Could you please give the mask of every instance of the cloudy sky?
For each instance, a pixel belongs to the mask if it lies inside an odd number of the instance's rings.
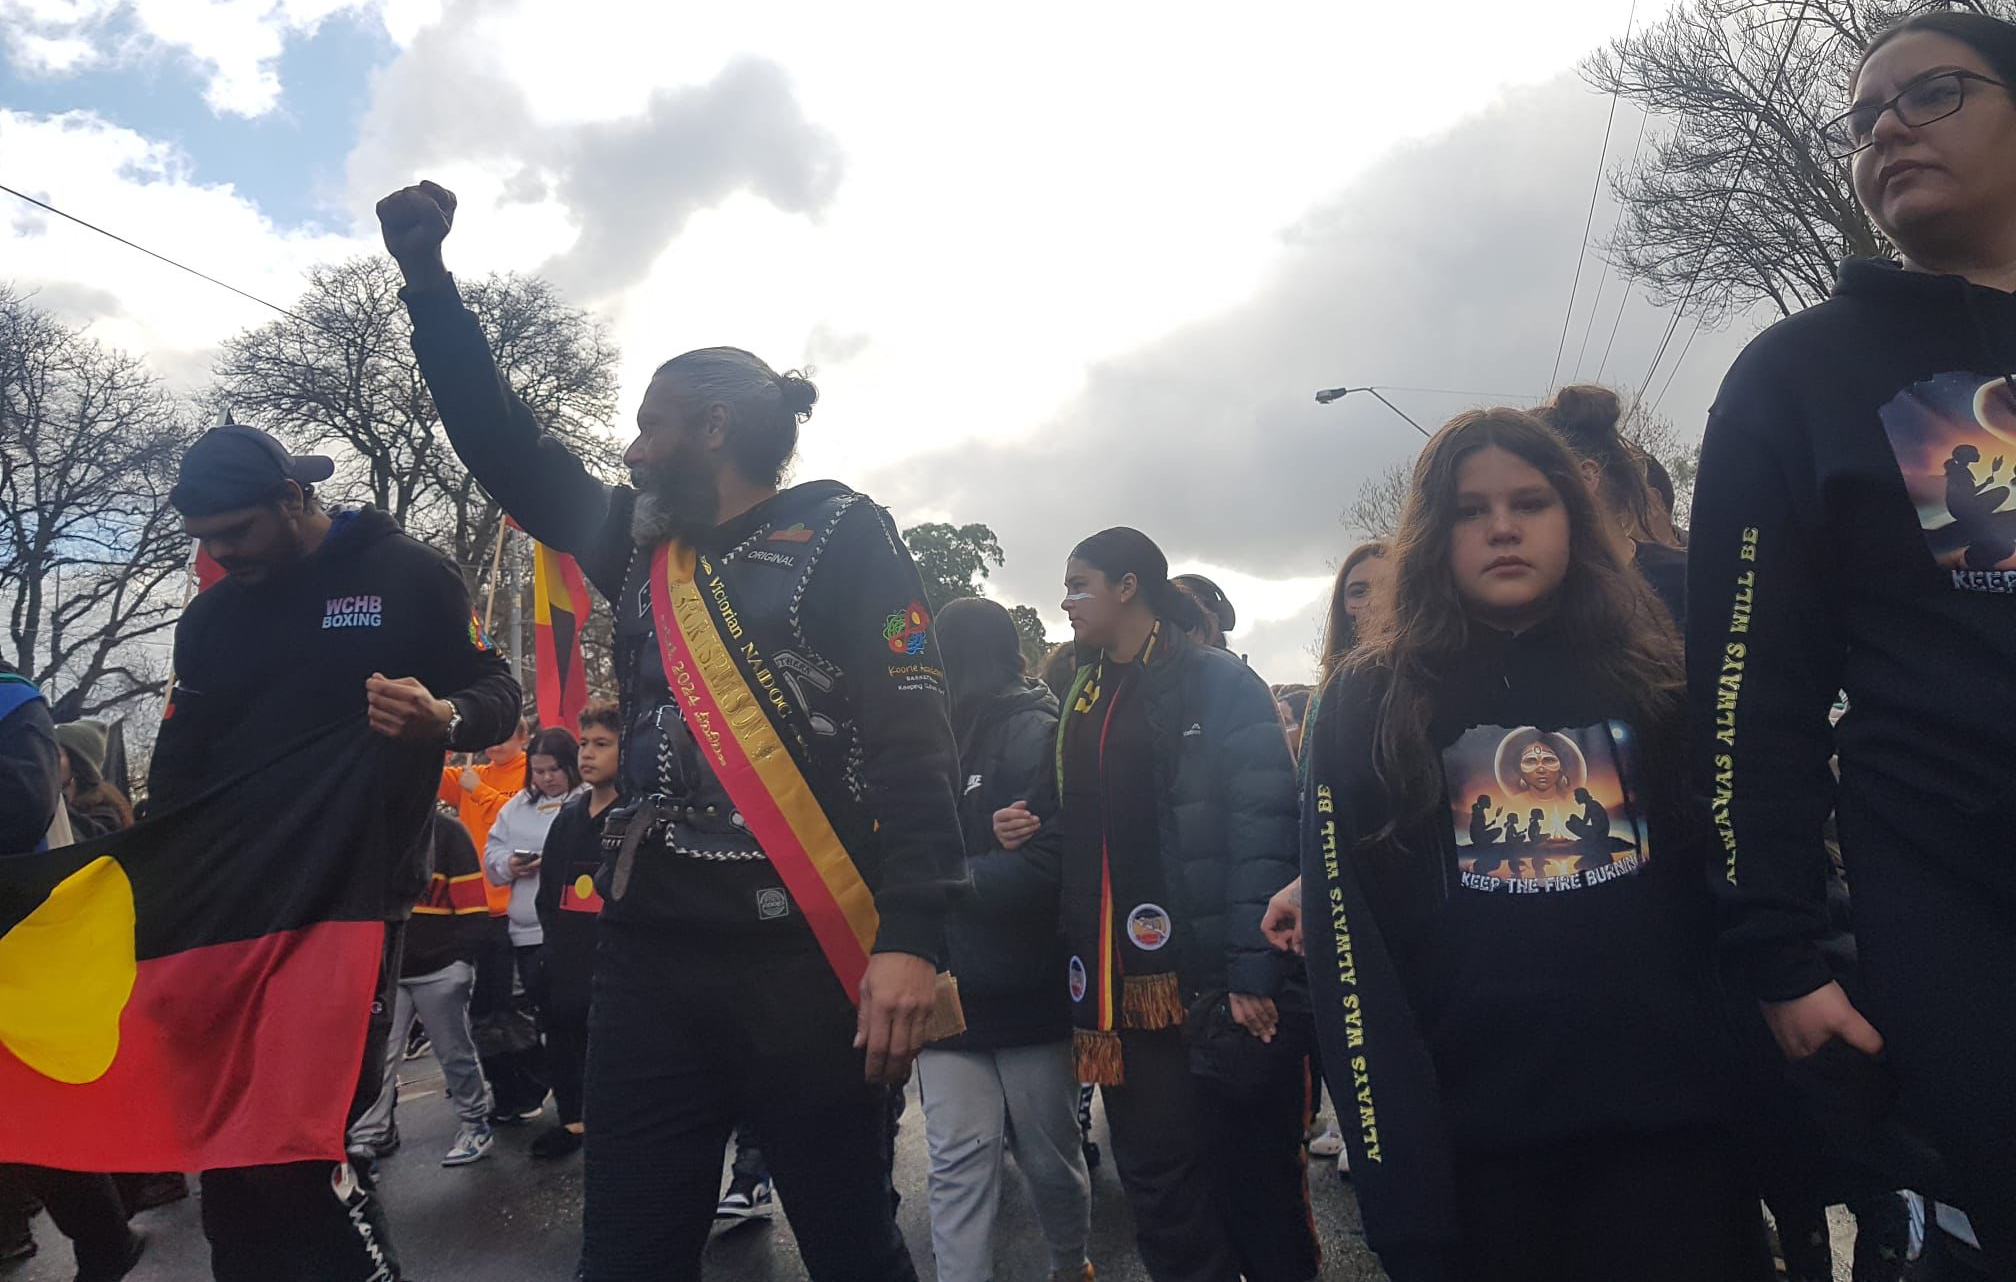
[[[1429,427],[1470,404],[1543,394],[1568,303],[1608,106],[1573,75],[1578,58],[1625,27],[1627,0],[1567,0],[1545,7],[1453,0],[1433,12],[1356,3],[1224,6],[750,6],[470,0],[0,0],[0,180],[283,304],[310,263],[375,248],[374,199],[424,175],[461,194],[451,268],[541,271],[608,320],[622,348],[625,417],[657,362],[689,347],[732,342],[784,365],[816,364],[823,395],[795,475],[845,478],[894,508],[899,521],[985,521],[1009,556],[995,594],[1039,605],[1061,636],[1057,582],[1069,544],[1104,525],[1135,524],[1157,537],[1176,565],[1216,574],[1243,614],[1234,642],[1272,680],[1304,679],[1330,568],[1351,541],[1338,516],[1365,478],[1411,455],[1420,437],[1370,397],[1317,407],[1310,393],[1342,382],[1394,387],[1387,396]],[[202,382],[219,339],[271,316],[252,304],[15,201],[0,210],[0,276],[190,387]],[[1578,371],[1635,389],[1667,319],[1590,257],[1570,325],[1563,377]],[[1748,326],[1699,336],[1659,408],[1692,434]],[[1639,120],[1619,112],[1607,163],[1629,160]],[[1594,216],[1599,240],[1615,215],[1606,197]]]

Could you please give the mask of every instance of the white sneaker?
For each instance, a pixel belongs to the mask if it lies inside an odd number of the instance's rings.
[[[1340,1158],[1344,1151],[1344,1141],[1338,1127],[1333,1121],[1324,1131],[1309,1142],[1309,1152],[1312,1157],[1326,1158]]]
[[[726,1221],[744,1221],[752,1219],[768,1219],[774,1214],[775,1204],[771,1181],[763,1179],[746,1188],[739,1184],[733,1185],[717,1206],[714,1219]]]
[[[494,1143],[494,1132],[489,1126],[464,1124],[458,1132],[455,1142],[442,1161],[444,1168],[470,1164],[485,1156]]]

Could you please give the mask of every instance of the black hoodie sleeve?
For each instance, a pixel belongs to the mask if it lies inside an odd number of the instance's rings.
[[[464,305],[451,279],[437,288],[400,291],[413,323],[412,347],[454,450],[476,479],[534,539],[577,558],[585,574],[608,598],[619,595],[629,549],[603,537],[631,492],[597,480],[562,442],[543,431],[531,412],[505,382],[475,315]]]
[[[892,652],[885,631],[886,622],[926,600],[919,574],[885,510],[863,500],[842,515],[807,594],[807,627],[816,619],[822,633],[810,638],[821,650],[836,657],[843,668],[859,738],[859,777],[865,809],[876,819],[876,856],[868,872],[881,922],[875,952],[902,952],[938,961],[943,950],[943,925],[951,894],[965,885],[964,851],[956,805],[957,759],[936,637],[927,632],[921,654]]]
[[[1004,850],[992,839],[991,816],[978,853],[970,856],[967,866],[972,880],[975,900],[992,912],[1020,915],[1055,914],[1061,882],[1060,871],[1049,850],[1027,844],[1015,851]],[[997,760],[990,765],[994,777],[988,801],[999,801],[998,809],[1043,793],[1045,780],[1054,769],[1056,717],[1032,708],[1013,717],[1005,729]]]
[[[1707,427],[1694,498],[1689,562],[1687,650],[1698,778],[1707,788],[1733,921],[1725,940],[1763,1000],[1788,1000],[1812,991],[1831,978],[1816,945],[1827,932],[1824,824],[1835,803],[1829,711],[1841,687],[1844,641],[1829,583],[1842,567],[1826,550],[1812,455],[1801,410],[1785,388],[1785,379],[1759,351],[1769,338],[1754,344],[1727,377]]]
[[[1277,995],[1290,966],[1289,959],[1267,942],[1260,928],[1270,899],[1297,876],[1297,784],[1295,763],[1289,751],[1274,698],[1257,674],[1232,658],[1200,650],[1190,660],[1214,664],[1209,674],[1214,691],[1204,728],[1216,758],[1215,778],[1225,807],[1229,870],[1227,884],[1226,971],[1228,991],[1268,997]]]
[[[481,634],[467,588],[459,571],[445,558],[436,555],[431,573],[436,582],[425,598],[429,609],[430,647],[437,656],[438,669],[426,683],[434,696],[452,702],[462,714],[463,722],[449,748],[460,751],[475,751],[501,742],[512,735],[520,715],[522,692],[506,658]]]
[[[1363,800],[1386,795],[1372,770],[1370,728],[1377,699],[1377,679],[1355,674],[1332,686],[1322,699],[1307,742],[1308,776],[1301,821],[1304,942],[1324,1075],[1333,1095],[1367,1238],[1392,1282],[1457,1282],[1452,1248],[1458,1237],[1452,1159],[1438,1077],[1424,1035],[1388,948],[1364,871],[1369,860],[1393,857],[1390,850],[1367,850],[1361,843],[1383,823],[1383,815],[1364,812]]]

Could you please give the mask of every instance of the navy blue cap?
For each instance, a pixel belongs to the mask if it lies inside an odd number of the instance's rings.
[[[208,516],[269,503],[284,482],[290,479],[306,487],[328,479],[334,472],[334,460],[322,455],[291,456],[274,437],[256,428],[228,422],[205,433],[183,454],[176,483],[170,493],[170,503],[184,516]]]

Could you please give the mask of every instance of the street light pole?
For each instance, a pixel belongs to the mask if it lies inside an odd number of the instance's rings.
[[[1318,404],[1328,404],[1358,392],[1368,393],[1405,421],[1424,437],[1431,437],[1431,433],[1387,398],[1375,387],[1339,387],[1320,390],[1314,394]]]

